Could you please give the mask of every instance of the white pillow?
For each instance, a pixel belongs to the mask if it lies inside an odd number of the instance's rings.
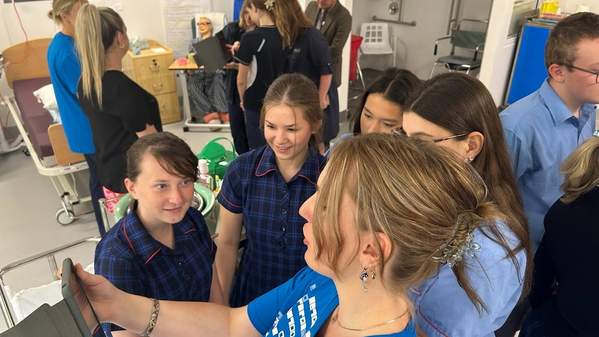
[[[33,95],[37,98],[38,102],[42,104],[44,108],[49,112],[52,117],[54,123],[61,123],[60,115],[55,96],[54,90],[52,84],[49,84],[33,92]]]

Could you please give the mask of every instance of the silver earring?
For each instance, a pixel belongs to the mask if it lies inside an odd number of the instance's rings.
[[[368,290],[366,284],[369,276],[367,268],[365,266],[360,274],[361,286],[363,292],[367,292]],[[372,277],[374,278],[374,273]]]

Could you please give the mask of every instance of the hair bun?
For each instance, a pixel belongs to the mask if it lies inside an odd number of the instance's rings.
[[[468,256],[471,257],[475,255],[476,251],[480,250],[480,245],[474,241],[474,237],[473,233],[477,223],[481,222],[483,218],[474,211],[468,210],[458,214],[456,221],[454,234],[450,240],[439,248],[438,252],[433,256],[433,260],[443,264],[447,264],[451,268],[458,263],[463,260],[464,256]]]

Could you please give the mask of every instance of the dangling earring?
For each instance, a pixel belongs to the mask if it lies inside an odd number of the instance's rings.
[[[360,272],[361,287],[363,292],[367,292],[368,290],[366,285],[369,275],[367,269],[367,267],[363,267],[363,269],[361,273]],[[374,280],[374,272],[372,276]]]

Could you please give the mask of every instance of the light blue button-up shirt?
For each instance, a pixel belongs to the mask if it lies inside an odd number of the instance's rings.
[[[562,195],[560,188],[563,178],[560,173],[560,165],[576,148],[593,134],[596,115],[595,106],[587,103],[580,108],[580,118],[576,118],[546,80],[538,90],[514,103],[500,114],[508,148],[513,161],[513,165],[518,186],[523,199],[524,209],[528,220],[532,245],[535,251],[540,243],[544,230],[543,221],[545,215],[554,202]]]
[[[500,328],[505,322],[521,296],[526,263],[526,253],[522,250],[516,255],[519,269],[507,255],[505,250],[493,240],[489,238],[491,232],[478,229],[474,232],[474,242],[480,245],[480,249],[472,256],[466,256],[465,261],[467,267],[466,274],[471,286],[475,291],[486,307],[486,311],[479,312],[464,290],[459,284],[455,275],[450,267],[446,265],[441,266],[438,273],[425,281],[422,285],[411,290],[409,294],[414,304],[416,312],[415,320],[418,326],[430,337],[495,337],[494,331]],[[519,243],[518,239],[505,224],[499,222],[498,227],[511,248],[516,247]]]

